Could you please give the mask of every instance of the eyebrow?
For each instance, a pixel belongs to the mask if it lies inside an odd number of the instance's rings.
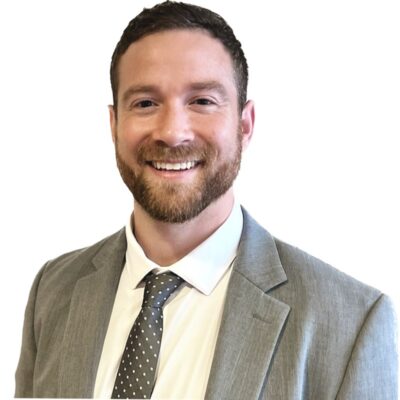
[[[220,82],[211,80],[213,81],[207,81],[195,82],[191,83],[188,87],[189,91],[199,91],[203,90],[208,91],[216,91],[223,99],[227,99],[227,91],[225,87]],[[126,103],[132,96],[140,94],[159,93],[159,89],[154,85],[133,85],[124,92],[122,96],[122,102]]]
[[[158,92],[158,90],[156,86],[152,85],[134,85],[130,87],[123,93],[122,98],[122,102],[125,103],[133,96],[139,94],[149,93],[153,93]]]
[[[194,91],[198,90],[215,91],[219,93],[223,98],[227,98],[227,91],[224,85],[217,81],[207,81],[203,82],[197,82],[193,83],[189,86],[190,90]]]

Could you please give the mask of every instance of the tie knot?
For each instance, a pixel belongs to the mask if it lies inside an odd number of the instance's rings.
[[[171,272],[167,272],[157,275],[152,273],[148,274],[145,278],[145,287],[142,307],[162,308],[164,304],[169,297],[179,286],[183,282],[182,278]]]

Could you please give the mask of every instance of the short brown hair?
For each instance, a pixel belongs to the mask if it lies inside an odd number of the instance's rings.
[[[110,74],[114,105],[115,111],[117,111],[118,101],[118,88],[119,84],[118,75],[118,65],[121,57],[132,43],[147,35],[165,30],[178,29],[201,29],[205,30],[222,43],[229,53],[232,59],[238,95],[238,104],[241,111],[247,101],[248,65],[241,44],[235,36],[232,29],[221,16],[207,9],[195,5],[171,1],[165,1],[149,9],[145,9],[133,19],[129,23],[125,29],[113,53],[110,70]]]

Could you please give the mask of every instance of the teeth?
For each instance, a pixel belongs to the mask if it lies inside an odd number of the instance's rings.
[[[175,171],[192,169],[196,164],[196,162],[195,161],[191,161],[178,163],[169,163],[153,161],[151,163],[153,167],[157,169],[158,170],[168,170],[166,171],[173,170]]]

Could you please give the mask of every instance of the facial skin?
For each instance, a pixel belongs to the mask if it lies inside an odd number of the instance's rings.
[[[155,220],[170,223],[183,223],[197,216],[212,203],[228,204],[226,196],[232,197],[232,184],[239,170],[242,148],[246,146],[251,136],[254,117],[253,103],[247,103],[242,113],[239,114],[237,92],[231,58],[221,43],[202,30],[170,30],[149,35],[133,43],[121,58],[119,68],[118,110],[110,109],[110,118],[113,137],[116,148],[117,163],[122,177],[138,204]]]

